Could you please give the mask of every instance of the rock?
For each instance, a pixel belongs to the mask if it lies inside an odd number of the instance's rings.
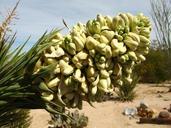
[[[141,103],[140,101],[140,108],[144,108],[145,109],[149,107],[150,106],[146,103],[142,101]]]
[[[171,92],[171,88],[170,88],[168,92]]]
[[[170,105],[169,112],[171,112],[171,103]]]
[[[129,116],[133,116],[137,114],[137,109],[135,108],[125,108],[123,114]]]
[[[170,118],[170,113],[166,111],[162,111],[160,112],[158,117],[161,118]]]
[[[146,118],[151,118],[155,116],[156,112],[156,110],[148,108],[145,109],[140,107],[136,109],[139,111],[138,112],[138,116]]]
[[[160,93],[157,97],[161,98],[162,97],[163,97]]]

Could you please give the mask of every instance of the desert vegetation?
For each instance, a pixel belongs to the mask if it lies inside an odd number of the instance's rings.
[[[12,47],[15,42],[17,34],[13,32],[10,28],[11,23],[17,18],[16,12],[19,2],[15,5],[13,9],[8,12],[7,15],[0,25],[0,127],[5,128],[29,128],[32,121],[30,114],[30,109],[44,109],[49,113],[50,117],[48,124],[48,128],[79,128],[88,127],[89,117],[80,112],[87,112],[84,108],[90,109],[85,104],[92,106],[99,104],[104,104],[105,101],[111,102],[115,102],[119,105],[124,102],[126,105],[130,100],[134,105],[134,100],[138,103],[143,94],[143,90],[138,94],[138,89],[142,89],[138,83],[160,83],[171,80],[171,51],[170,20],[171,10],[170,12],[171,3],[166,0],[156,1],[158,0],[151,0],[151,16],[155,25],[156,35],[156,40],[150,40],[151,26],[151,22],[149,18],[140,13],[135,16],[129,13],[120,13],[116,16],[105,16],[98,14],[96,18],[88,20],[86,24],[78,23],[65,35],[61,35],[61,30],[55,29],[49,32],[45,32],[32,47],[27,51],[22,50],[30,40],[23,41],[22,45],[14,49]],[[165,88],[167,88],[171,90],[170,85]],[[156,112],[150,110],[153,114]],[[168,91],[166,95],[169,96]],[[159,89],[158,93],[161,93]],[[150,94],[149,96],[154,96]]]

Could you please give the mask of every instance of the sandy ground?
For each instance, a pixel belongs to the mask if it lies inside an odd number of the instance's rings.
[[[112,100],[110,101],[106,101],[102,103],[94,103],[95,108],[91,107],[88,103],[84,103],[83,110],[81,110],[81,114],[82,113],[89,117],[89,122],[87,128],[171,128],[171,125],[164,125],[144,124],[138,124],[138,118],[134,118],[130,119],[122,114],[124,108],[129,107],[136,107],[139,105],[140,101],[143,101],[150,105],[149,106],[157,111],[163,110],[163,108],[168,108],[171,103],[171,93],[167,93],[168,89],[167,87],[163,87],[163,85],[156,86],[151,84],[138,84],[140,85],[136,88],[137,92],[137,96],[136,99],[132,102],[121,102]],[[50,116],[49,115],[46,111],[42,110],[31,110],[31,115],[33,118],[30,128],[48,128],[48,120],[50,120]]]

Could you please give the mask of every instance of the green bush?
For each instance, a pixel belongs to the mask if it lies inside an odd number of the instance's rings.
[[[169,50],[164,50],[159,48],[157,49],[151,48],[149,53],[146,57],[146,61],[145,61],[139,65],[136,66],[135,71],[139,76],[141,76],[140,82],[153,83],[158,83],[162,82],[166,80],[170,80],[171,78],[171,54],[167,51]]]
[[[79,112],[80,111],[76,110],[73,112],[68,112],[67,114],[70,118],[71,116],[71,120],[67,118],[63,117],[60,115],[51,115],[51,120],[49,122],[49,126],[50,124],[49,128],[83,128],[87,126],[88,122],[88,117],[83,114],[79,114]]]
[[[13,83],[17,83],[20,78],[20,75],[17,75],[20,73],[18,69],[16,67],[16,70],[12,70],[12,68],[16,66],[18,61],[14,62],[14,58],[16,58],[17,61],[17,59],[23,57],[19,53],[22,49],[15,50],[15,52],[12,51],[12,46],[14,42],[15,38],[14,36],[10,36],[11,34],[10,32],[12,31],[10,27],[12,20],[17,18],[16,10],[18,6],[19,2],[19,0],[14,7],[15,8],[10,9],[5,17],[4,19],[3,17],[3,21],[0,21],[0,73],[0,85],[1,91],[0,98],[0,128],[28,128],[31,122],[31,117],[29,117],[29,110],[19,109],[15,109],[15,107],[13,107],[13,104],[11,105],[6,104],[9,102],[4,102],[3,97],[2,95],[6,93],[4,92],[7,90],[15,84]],[[6,99],[7,101],[12,99],[12,97],[7,97]],[[14,87],[13,89],[11,88],[11,90],[15,91]],[[18,94],[14,94],[15,96]],[[19,64],[22,65],[22,63]],[[5,81],[5,82],[2,81],[6,80]],[[9,94],[11,93],[10,91]],[[18,52],[18,56],[17,54]],[[10,67],[11,65],[11,69]]]
[[[29,128],[31,121],[31,117],[29,115],[29,110],[19,109],[15,109],[17,110],[7,111],[9,112],[0,113],[0,128]]]
[[[123,84],[122,85],[118,85],[118,87],[117,85],[118,91],[116,91],[116,92],[118,96],[119,100],[124,101],[132,101],[135,97],[136,95],[135,90],[134,90],[139,80],[139,78],[137,74],[133,74],[132,77],[133,78],[131,83],[129,83],[123,80]]]

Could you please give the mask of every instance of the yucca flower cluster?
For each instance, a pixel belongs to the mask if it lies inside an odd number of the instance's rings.
[[[150,38],[151,26],[150,22],[148,18],[142,14],[139,14],[135,16],[129,13],[121,13],[115,17],[97,15],[96,19],[90,20],[85,24],[79,23],[74,26],[68,35],[62,36],[58,31],[51,39],[51,41],[57,43],[48,48],[42,53],[41,57],[36,64],[34,71],[35,74],[40,72],[44,70],[44,68],[50,65],[54,65],[53,70],[41,78],[37,78],[33,83],[39,84],[39,87],[44,88],[41,94],[42,98],[45,100],[54,102],[63,106],[75,108],[75,107],[82,108],[82,101],[85,100],[89,102],[96,100],[101,96],[106,93],[113,91],[113,87],[118,85],[122,86],[124,80],[128,83],[132,83],[132,70],[135,64],[140,63],[145,60],[145,55],[148,54],[150,42]]]

